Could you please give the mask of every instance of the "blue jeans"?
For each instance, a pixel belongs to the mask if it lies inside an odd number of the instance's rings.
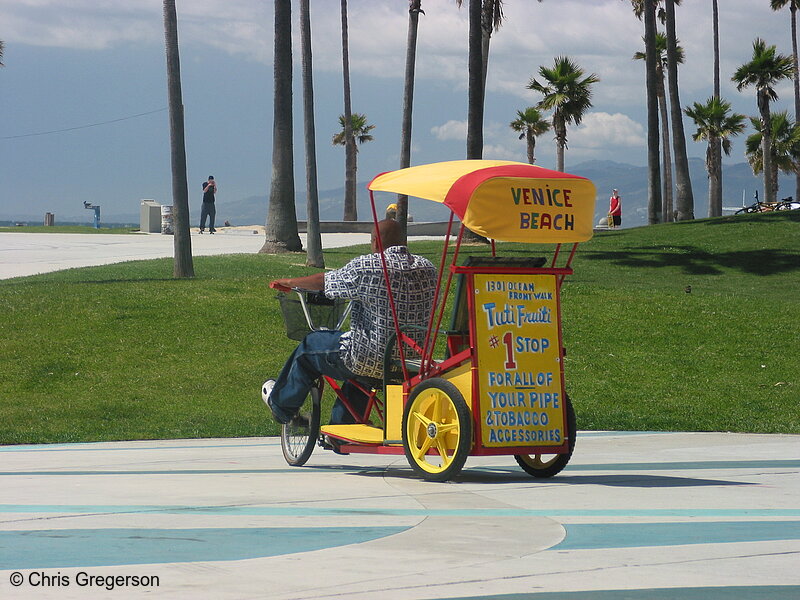
[[[203,202],[201,208],[200,225],[199,230],[203,231],[205,227],[206,219],[209,218],[209,229],[211,232],[215,232],[215,217],[216,213],[215,204],[211,202]]]
[[[343,364],[340,349],[341,331],[316,331],[308,334],[292,353],[278,376],[270,397],[274,412],[279,419],[288,421],[296,414],[321,375],[326,375],[337,380],[348,380],[357,376]],[[343,391],[348,399],[356,408],[363,409],[366,403],[366,397],[356,388],[345,383]],[[337,399],[333,408],[330,423],[354,422],[343,404]]]

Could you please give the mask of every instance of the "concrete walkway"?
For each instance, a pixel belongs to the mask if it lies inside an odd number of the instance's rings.
[[[462,598],[505,600],[740,600],[800,599],[800,436],[679,433],[580,432],[572,461],[560,475],[547,481],[530,478],[509,456],[471,458],[453,483],[425,483],[414,476],[404,457],[371,455],[339,456],[318,448],[305,468],[287,467],[276,438],[151,441],[63,445],[0,447],[0,598],[120,598],[309,599],[398,600]],[[0,238],[0,279],[79,266],[172,255],[172,237],[156,235],[78,235],[1,233]],[[193,235],[194,254],[256,252],[264,241],[260,234]],[[326,234],[325,247],[368,241],[349,234]]]
[[[250,599],[434,599],[449,598],[534,599],[797,599],[800,595],[800,436],[766,436],[708,433],[686,434],[581,432],[571,464],[551,480],[535,480],[519,469],[512,457],[471,458],[456,480],[448,484],[425,483],[414,476],[404,457],[365,455],[340,456],[318,448],[305,468],[287,467],[276,438],[151,441],[65,445],[0,447],[0,598],[45,598],[128,597]]]
[[[48,233],[4,233],[0,234],[0,279],[29,275],[85,266],[94,266],[135,260],[173,257],[174,236],[156,234],[70,234]],[[258,252],[264,242],[263,227],[220,229],[216,235],[192,233],[192,254],[196,256]],[[323,235],[323,247],[332,248],[370,242],[370,235],[361,233],[332,233]],[[301,239],[305,248],[305,234],[300,234]]]

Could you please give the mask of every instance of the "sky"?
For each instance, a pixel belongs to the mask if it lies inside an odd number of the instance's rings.
[[[92,220],[82,201],[101,205],[103,215],[138,215],[141,198],[172,204],[162,1],[153,0],[0,0],[0,37],[5,43],[4,68],[0,69],[0,173],[3,182],[0,220],[42,216],[47,212]],[[631,59],[642,47],[643,24],[634,17],[628,0],[506,0],[503,27],[492,36],[485,108],[484,158],[526,161],[525,144],[509,126],[518,111],[535,104],[541,97],[526,87],[542,66],[551,66],[556,56],[568,56],[601,81],[593,87],[592,106],[580,126],[569,128],[565,170],[588,160],[611,160],[639,166],[646,165],[646,117],[643,62]],[[177,0],[178,24],[190,200],[193,215],[199,212],[202,182],[211,174],[217,179],[219,204],[268,195],[271,173],[273,77],[272,63],[274,4],[271,0]],[[400,129],[408,17],[406,0],[349,0],[349,50],[353,111],[366,114],[375,138],[359,148],[358,182],[399,167]],[[411,164],[464,158],[466,153],[468,2],[460,10],[453,0],[423,0],[419,22]],[[343,110],[340,1],[311,0],[317,159],[320,190],[339,188],[344,183],[344,150],[330,143]],[[789,11],[772,12],[768,0],[719,0],[722,94],[740,114],[757,115],[754,89],[739,92],[729,78],[737,67],[751,59],[753,40],[759,36],[788,56],[792,50]],[[685,0],[677,10],[677,34],[687,57],[679,73],[681,104],[685,107],[712,95],[712,0]],[[305,188],[298,3],[293,1],[295,182],[299,193]],[[550,133],[537,140],[537,165],[555,167],[555,146]],[[779,98],[772,110],[793,110],[792,83],[787,81],[776,88]],[[705,157],[705,144],[691,141],[692,123],[685,119],[689,157]],[[744,162],[743,135],[734,145],[729,162]]]

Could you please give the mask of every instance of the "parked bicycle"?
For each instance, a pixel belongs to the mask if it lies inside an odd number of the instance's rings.
[[[792,210],[800,208],[800,202],[795,202],[791,196],[772,203],[759,201],[756,196],[755,203],[737,210],[734,214],[746,214],[768,212],[788,210]]]

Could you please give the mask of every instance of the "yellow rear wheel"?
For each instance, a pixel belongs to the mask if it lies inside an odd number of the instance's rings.
[[[472,443],[472,422],[471,413],[462,395],[454,384],[440,378],[433,378],[420,384],[413,389],[405,408],[403,420],[403,439],[405,454],[413,470],[428,481],[446,481],[460,472],[471,449]]]

